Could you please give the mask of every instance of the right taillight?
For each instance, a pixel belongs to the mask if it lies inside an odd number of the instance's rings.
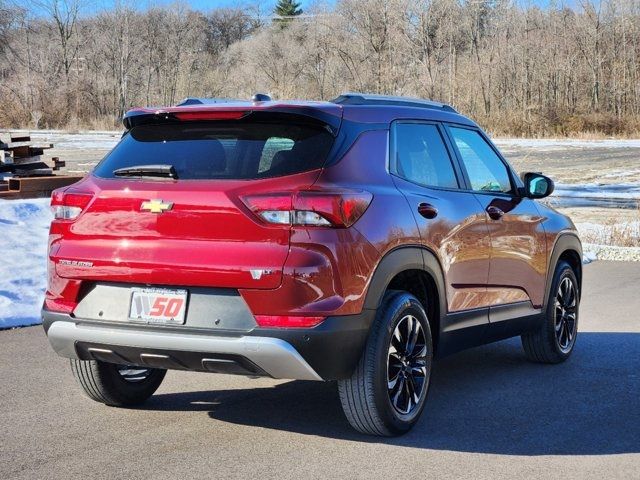
[[[74,220],[84,210],[93,197],[93,194],[81,192],[66,192],[63,190],[56,190],[52,193],[51,202],[51,207],[55,220]]]
[[[331,191],[321,190],[309,190],[305,191],[254,195],[242,197],[243,201],[252,212],[264,221],[271,224],[323,227],[333,227],[342,228],[351,226],[359,219],[369,206],[373,197],[369,192],[348,190]]]
[[[323,316],[304,316],[260,315],[255,315],[256,322],[260,327],[269,328],[311,328],[317,326],[327,318]]]

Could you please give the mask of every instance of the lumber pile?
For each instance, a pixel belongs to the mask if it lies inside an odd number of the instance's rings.
[[[0,173],[4,177],[15,177],[46,176],[53,175],[53,172],[58,170],[65,165],[65,161],[60,161],[58,157],[54,157],[50,160],[46,160],[43,155],[45,150],[52,148],[53,144],[36,144],[32,142],[30,136],[22,134],[17,135],[11,135],[9,142],[5,143],[0,138]]]
[[[50,196],[52,191],[58,188],[65,187],[82,179],[82,176],[54,175],[39,177],[34,176],[21,178],[12,178],[5,182],[0,182],[0,200],[5,199],[41,198]]]
[[[52,144],[39,144],[32,142],[30,136],[22,134],[11,135],[8,142],[0,141],[0,199],[27,198],[45,197],[50,195],[52,190],[74,183],[82,178],[81,176],[54,175],[54,172],[65,166],[65,162],[56,157],[47,160],[44,155],[45,150],[53,148]]]

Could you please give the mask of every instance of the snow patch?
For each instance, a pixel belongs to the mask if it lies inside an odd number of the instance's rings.
[[[583,246],[583,259],[588,257],[592,261],[596,259],[600,260],[634,262],[640,262],[640,247],[622,247],[606,245],[602,245],[585,243]],[[590,263],[584,261],[582,263]]]
[[[537,150],[546,150],[550,151],[554,150],[577,149],[608,148],[640,148],[640,139],[616,139],[594,140],[568,139],[534,139],[512,138],[497,138],[493,140],[496,145],[501,148],[534,148]]]
[[[626,183],[606,184],[595,183],[577,184],[568,184],[556,183],[554,193],[545,200],[554,206],[565,207],[610,207],[629,208],[636,209],[640,204],[640,182],[624,182]]]
[[[46,286],[46,259],[48,231],[52,216],[49,206],[50,199],[16,200],[0,200],[0,233],[4,254],[0,264],[0,329],[5,328],[37,324],[41,322],[40,311]]]
[[[585,197],[594,198],[619,198],[640,200],[640,182],[625,182],[627,183],[607,184],[592,183],[582,184],[567,184],[557,183],[555,186],[554,195],[559,196]]]
[[[79,149],[100,150],[111,150],[119,141],[122,135],[122,131],[83,131],[71,133],[59,130],[10,130],[6,131],[0,130],[0,139],[11,134],[15,135],[20,134],[29,135],[34,143],[53,143],[56,149],[64,149],[75,150]]]
[[[597,260],[597,256],[596,252],[590,251],[584,251],[583,254],[583,264],[588,264],[596,260]]]

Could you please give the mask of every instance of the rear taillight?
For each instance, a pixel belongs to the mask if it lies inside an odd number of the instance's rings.
[[[255,315],[256,322],[260,327],[283,328],[310,328],[319,325],[327,317],[311,316],[289,316],[267,315]]]
[[[264,221],[271,224],[325,227],[348,227],[354,224],[367,209],[373,197],[370,193],[363,191],[353,191],[349,190],[333,191],[310,191],[286,193],[263,194],[243,197],[244,202],[250,210]]]
[[[66,192],[61,190],[57,190],[52,193],[51,202],[51,207],[55,220],[73,220],[84,210],[93,197],[93,194],[81,192]]]

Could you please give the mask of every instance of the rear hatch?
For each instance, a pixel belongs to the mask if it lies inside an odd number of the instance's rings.
[[[334,138],[330,128],[318,121],[297,115],[267,114],[217,118],[192,116],[186,122],[171,118],[163,122],[141,122],[130,129],[119,143],[83,182],[66,191],[63,195],[88,193],[90,199],[77,218],[70,220],[61,240],[51,252],[58,276],[69,278],[163,285],[182,285],[272,289],[281,283],[283,266],[288,254],[291,229],[289,225],[274,225],[263,221],[247,207],[247,197],[308,188],[314,183],[331,150]]]

